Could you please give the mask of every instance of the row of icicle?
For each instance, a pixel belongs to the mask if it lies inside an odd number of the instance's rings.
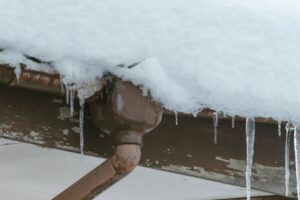
[[[298,197],[300,194],[300,167],[298,161],[300,158],[300,137],[297,133],[297,129],[292,123],[288,122],[285,127],[286,131],[285,150],[285,186],[286,196],[290,195],[289,194],[290,168],[289,170],[290,162],[290,144],[292,131],[294,131],[295,160],[296,166],[297,185],[297,189]],[[247,200],[249,200],[251,196],[251,184],[252,170],[254,150],[255,132],[255,118],[246,118],[246,143],[247,147],[246,172],[246,190]],[[83,159],[84,137],[84,106],[85,100],[84,96],[78,95],[80,107],[79,117],[80,137],[80,145],[81,159]],[[66,102],[70,107],[70,114],[72,118],[74,115],[74,102],[76,89],[69,84],[65,84],[65,90],[66,98]],[[214,143],[217,144],[218,133],[217,131],[219,119],[219,113],[215,111],[212,115],[213,120],[214,138]],[[281,127],[282,123],[280,120],[278,123],[278,135],[281,136]],[[175,112],[175,123],[176,127],[179,124],[178,119],[178,114],[179,113]],[[232,128],[235,128],[235,116],[232,116],[231,123]]]
[[[291,191],[289,186],[290,180],[290,154],[291,134],[294,133],[294,142],[295,158],[296,170],[297,190],[298,198],[300,195],[300,136],[297,132],[297,127],[292,124],[291,122],[287,122],[285,128],[285,186],[285,192],[287,197]],[[247,200],[251,200],[251,184],[252,170],[254,150],[255,132],[255,118],[246,118],[246,152],[247,157],[246,162],[246,170],[245,174],[246,180],[246,192]],[[214,139],[214,143],[217,144],[218,131],[217,133],[219,118],[219,113],[215,111],[212,115],[213,121]],[[282,134],[282,122],[278,120],[278,135],[281,136]],[[231,124],[232,128],[235,128],[235,116],[232,116],[231,120]],[[175,125],[178,126],[178,114],[179,113],[175,112]]]
[[[80,108],[79,115],[79,126],[80,142],[80,146],[81,160],[83,160],[84,148],[84,106],[85,100],[84,96],[82,96],[78,95]],[[70,107],[70,116],[73,117],[74,115],[74,102],[76,90],[76,88],[69,84],[64,84],[65,86],[64,88],[63,85],[61,87],[63,91],[66,95],[66,102]],[[64,90],[65,88],[65,92]]]
[[[74,104],[75,94],[77,90],[75,86],[72,84],[65,84],[61,77],[61,87],[62,93],[65,93],[66,95],[66,102],[70,107],[70,116],[73,117],[74,115]],[[83,160],[83,156],[84,140],[84,110],[85,96],[83,95],[78,95],[80,107],[79,121],[80,133],[80,144],[81,160]],[[20,77],[20,73],[21,69],[18,67],[16,67],[14,71],[16,75],[17,82],[19,81]]]
[[[300,134],[297,134],[297,128],[292,123],[288,122],[285,127],[286,131],[285,146],[285,188],[286,196],[288,196],[290,192],[289,190],[290,172],[290,151],[291,135],[294,131],[294,142],[295,158],[296,170],[297,190],[298,198],[300,195]],[[250,200],[251,196],[251,184],[252,170],[254,150],[255,132],[255,118],[246,118],[246,144],[247,148],[246,175],[246,190],[247,200]],[[85,95],[78,95],[80,107],[79,117],[80,137],[80,146],[81,158],[83,161],[84,137],[84,113]],[[72,118],[74,115],[74,104],[75,94],[78,89],[70,84],[63,84],[62,82],[61,88],[66,95],[66,102],[70,107],[70,114]],[[217,144],[217,138],[218,134],[217,130],[219,118],[219,113],[215,111],[212,115],[213,119],[214,139],[214,143]],[[281,136],[282,122],[278,120],[278,135]],[[175,123],[176,127],[179,123],[178,120],[178,112],[175,112]],[[233,129],[235,127],[235,116],[232,116],[231,124]],[[17,75],[17,80],[19,78]]]
[[[74,115],[74,105],[75,93],[77,93],[77,96],[79,100],[80,109],[79,114],[79,123],[80,133],[79,131],[80,137],[80,146],[81,158],[83,161],[84,145],[84,108],[85,100],[93,95],[98,91],[102,89],[102,84],[97,81],[84,85],[81,85],[80,87],[75,84],[65,84],[61,86],[61,87],[63,91],[62,92],[66,94],[66,102],[70,107],[70,116],[73,117]]]
[[[300,134],[297,134],[297,127],[288,121],[285,127],[286,131],[285,146],[285,188],[286,196],[290,195],[289,194],[290,168],[290,151],[291,135],[294,131],[294,142],[295,160],[296,170],[297,190],[297,194],[300,198]],[[252,170],[254,150],[255,132],[255,118],[246,118],[246,144],[247,148],[246,171],[246,190],[247,200],[251,200],[251,184]],[[84,113],[85,95],[78,95],[80,107],[79,117],[80,137],[80,146],[81,158],[83,161],[84,137]],[[66,102],[70,107],[70,114],[72,118],[74,115],[74,104],[75,94],[77,90],[72,84],[65,84],[61,81],[62,85],[61,86],[62,92],[66,94]],[[219,113],[215,111],[212,115],[213,119],[214,139],[214,143],[217,144],[217,138],[218,134],[217,130],[219,118]],[[278,120],[278,135],[281,136],[281,128],[282,122]],[[178,112],[174,112],[175,114],[175,123],[176,127],[179,124],[178,119]],[[232,128],[235,128],[235,116],[232,116],[232,120],[231,122]],[[15,73],[18,81],[19,81],[19,77],[18,68],[16,68]]]

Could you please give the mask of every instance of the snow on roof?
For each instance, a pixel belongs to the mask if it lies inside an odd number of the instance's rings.
[[[0,52],[0,62],[16,66],[19,62],[28,63],[33,69],[46,70],[47,66],[37,64],[25,58],[24,54],[46,61],[51,61],[56,70],[63,75],[66,82],[75,82],[79,84],[101,76],[108,71],[149,89],[153,97],[168,109],[190,113],[197,113],[201,108],[206,107],[229,114],[250,117],[256,116],[271,117],[280,120],[300,121],[300,61],[300,24],[300,3],[296,0],[242,0],[175,0],[128,0],[124,1],[112,0],[84,0],[51,0],[47,1],[31,0],[1,0],[0,7],[2,16],[0,20],[0,48],[7,50]],[[131,69],[115,66],[121,65],[128,66],[135,63],[140,63]]]

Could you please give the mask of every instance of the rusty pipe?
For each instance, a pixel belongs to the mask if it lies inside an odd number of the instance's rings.
[[[160,123],[163,109],[156,103],[152,101],[150,97],[145,97],[140,89],[129,82],[124,82],[119,79],[108,85],[102,90],[105,91],[104,98],[89,104],[92,119],[95,125],[101,130],[108,133],[111,133],[115,147],[115,151],[113,155],[100,165],[53,199],[55,200],[84,200],[93,198],[128,174],[134,169],[140,160],[142,140],[143,135],[156,127]]]
[[[21,71],[20,76],[18,80],[16,79],[9,85],[28,89],[33,90],[40,91],[48,93],[57,94],[62,94],[62,88],[61,88],[63,84],[61,83],[60,76],[57,74],[53,73],[48,73],[27,69],[25,66],[21,67]]]
[[[92,199],[107,188],[124,177],[132,171],[133,171],[139,162],[141,155],[141,149],[140,145],[134,144],[125,144],[116,146],[114,154],[100,165],[87,174],[72,185],[52,200],[88,200]]]
[[[27,69],[25,65],[21,65],[21,71],[18,79],[15,73],[14,68],[10,67],[7,65],[0,65],[0,84],[3,84],[9,87],[18,87],[48,93],[58,95],[66,95],[66,86],[62,82],[60,78],[59,74],[55,73],[56,72],[50,73],[43,72]],[[78,90],[85,89],[86,91],[90,90],[90,94],[86,100],[87,102],[92,101],[99,95],[99,92],[104,84],[104,80],[97,80],[99,81],[94,81],[87,84],[81,86]],[[97,88],[99,91],[93,91]]]
[[[27,69],[25,65],[21,65],[21,70],[18,78],[17,78],[15,73],[14,68],[10,67],[7,65],[0,65],[0,83],[8,86],[19,87],[34,90],[50,93],[55,94],[62,94],[62,88],[61,88],[63,84],[61,83],[60,76],[56,73],[47,73],[33,70]]]

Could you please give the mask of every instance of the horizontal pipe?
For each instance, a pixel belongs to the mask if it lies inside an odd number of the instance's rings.
[[[10,67],[6,65],[0,65],[0,83],[5,84],[12,87],[18,87],[45,92],[55,94],[63,94],[62,91],[62,85],[59,75],[54,73],[52,74],[28,69],[24,66],[21,67],[21,71],[19,77],[17,78],[13,68]]]
[[[6,65],[0,65],[0,84],[4,84],[10,87],[16,87],[48,93],[56,95],[66,95],[66,87],[60,78],[60,75],[56,73],[50,73],[42,72],[34,70],[26,69],[26,66],[21,67],[21,70],[19,78],[17,78],[13,68]],[[83,85],[77,89],[78,92],[83,91],[87,98],[86,101],[88,102],[96,100],[104,84],[104,80],[100,80],[96,82],[91,82],[87,84]],[[95,89],[99,89],[96,92]],[[77,95],[74,96],[77,98]]]

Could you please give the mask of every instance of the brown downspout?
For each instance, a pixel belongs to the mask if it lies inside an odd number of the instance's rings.
[[[139,162],[141,154],[142,136],[154,128],[160,123],[163,109],[148,97],[143,96],[142,91],[138,88],[130,83],[117,79],[103,89],[101,97],[97,102],[90,103],[91,116],[94,123],[101,131],[112,133],[114,142],[115,150],[114,154],[107,160],[53,199],[60,200],[68,200],[91,199],[111,185],[130,173],[136,166]],[[0,65],[0,84],[17,87],[57,94],[61,95],[62,93],[60,78],[58,74],[50,74],[27,69],[23,65],[18,81],[13,68],[5,65]],[[95,100],[91,97],[91,101]]]
[[[141,153],[140,149],[140,145],[132,144],[127,145],[119,145],[116,147],[114,155],[101,164],[68,188],[56,197],[55,196],[54,200],[88,200],[92,199],[107,188],[131,172],[136,166],[139,162]]]
[[[97,127],[103,131],[112,134],[115,150],[114,154],[104,162],[53,199],[58,200],[80,200],[91,199],[116,182],[131,172],[136,167],[140,160],[142,140],[143,135],[153,129],[160,123],[163,110],[160,105],[152,101],[149,97],[145,97],[140,89],[128,82],[124,82],[118,79],[109,84],[103,89],[99,99],[91,98],[89,104],[92,120]],[[5,65],[0,65],[0,84],[4,84],[9,86],[20,87],[28,89],[41,91],[60,95],[62,94],[60,78],[58,74],[50,74],[27,69],[23,65],[18,81],[13,68]],[[103,85],[103,81],[99,83]]]
[[[111,84],[112,92],[105,88],[102,90],[104,91],[103,98],[98,100],[98,102],[90,103],[90,110],[93,122],[100,130],[113,134],[115,150],[114,154],[104,162],[68,188],[60,194],[53,199],[55,200],[87,200],[92,199],[110,186],[115,183],[128,174],[136,167],[140,160],[142,140],[143,135],[156,127],[160,123],[163,109],[148,97],[143,96],[142,91],[138,88],[130,83],[117,80]]]

